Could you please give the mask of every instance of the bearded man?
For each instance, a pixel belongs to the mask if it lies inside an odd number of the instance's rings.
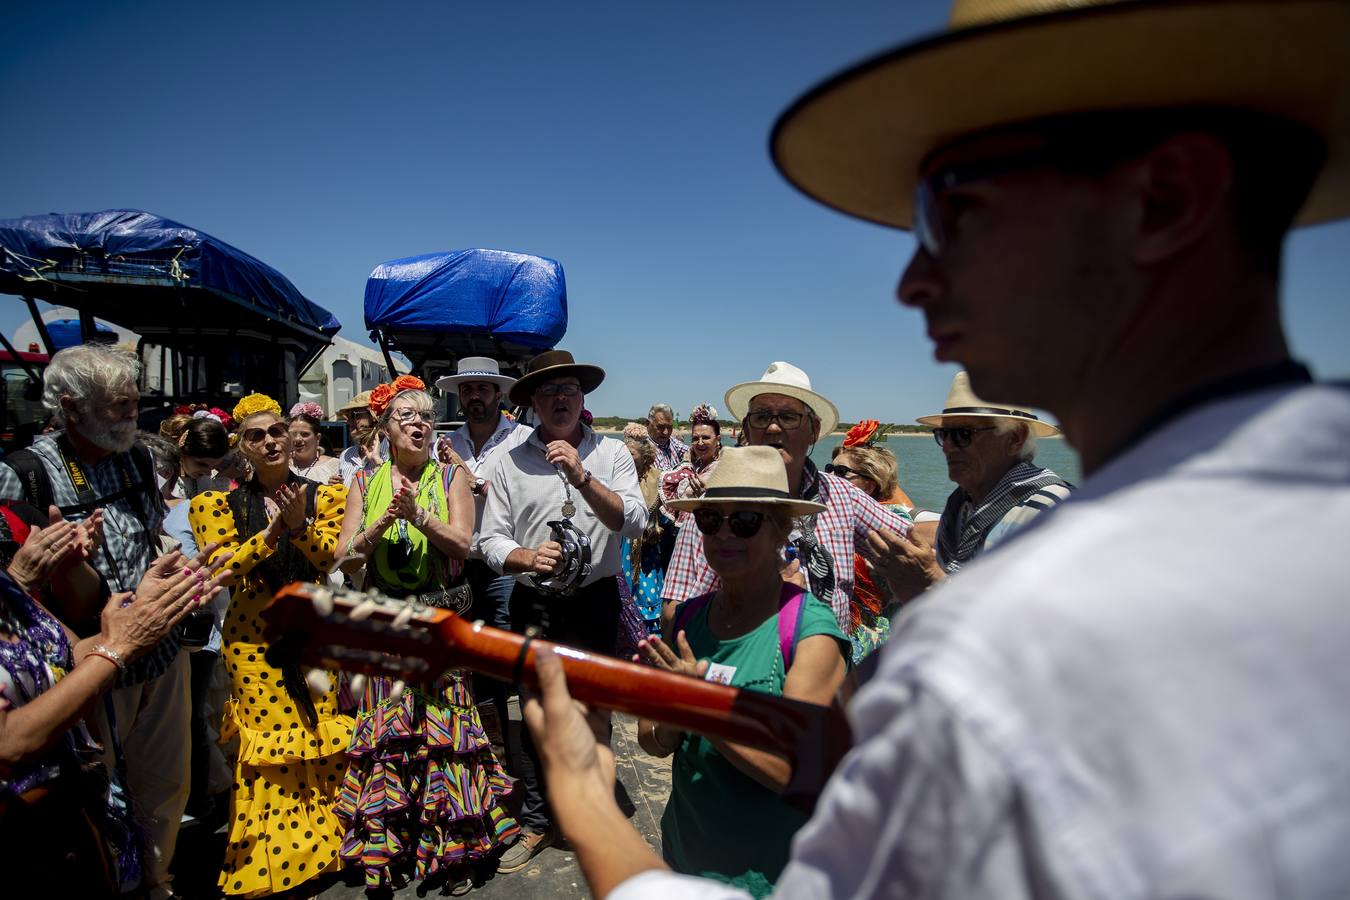
[[[68,521],[85,521],[102,509],[102,541],[87,560],[104,582],[102,594],[52,610],[79,633],[96,633],[100,609],[110,592],[134,591],[154,559],[165,514],[149,453],[136,443],[140,364],[133,354],[101,345],[89,344],[64,349],[53,356],[44,374],[43,404],[64,430],[39,436],[29,450],[12,453],[0,467],[0,499],[23,500],[43,510],[54,504]],[[189,664],[175,631],[144,657],[128,665],[111,695],[111,718],[101,723],[108,765],[115,764],[116,745],[120,742],[133,802],[147,838],[146,885],[152,898],[171,896],[169,867],[189,790]],[[114,728],[120,741],[109,739]]]

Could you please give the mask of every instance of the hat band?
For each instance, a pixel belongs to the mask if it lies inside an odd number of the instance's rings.
[[[480,376],[486,376],[501,377],[499,372],[495,372],[484,370],[474,370],[476,371],[461,372],[457,373],[457,377]]]
[[[1006,408],[988,407],[955,407],[944,409],[942,415],[981,414],[1023,418],[1035,421],[1040,421],[1036,415],[1024,411]]]
[[[703,499],[716,499],[720,498],[741,499],[761,498],[772,499],[792,499],[787,492],[772,488],[727,486],[707,488],[703,495]]]

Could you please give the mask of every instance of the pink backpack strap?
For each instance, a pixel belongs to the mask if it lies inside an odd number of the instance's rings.
[[[785,582],[783,592],[785,599],[780,608],[778,616],[778,627],[780,651],[784,662],[785,673],[792,665],[794,648],[801,625],[805,604],[806,592],[795,584]]]
[[[676,647],[677,636],[687,622],[691,621],[698,611],[708,604],[715,595],[714,591],[688,599],[679,606],[672,621],[672,629],[667,642]]]

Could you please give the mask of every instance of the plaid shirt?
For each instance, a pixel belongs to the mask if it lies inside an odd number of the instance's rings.
[[[654,441],[652,443],[656,451],[655,466],[663,472],[673,470],[683,461],[688,451],[688,446],[673,434],[664,448]]]
[[[90,564],[101,574],[112,592],[133,591],[153,561],[165,515],[163,503],[147,503],[145,492],[138,491],[104,506],[104,546],[89,559]],[[80,499],[67,473],[54,434],[37,437],[30,448],[45,464],[55,505],[63,507],[79,504]],[[104,497],[123,491],[123,473],[129,471],[133,479],[139,479],[139,472],[130,454],[122,454],[122,461],[111,455],[91,465],[80,461],[95,496]],[[176,628],[151,651],[129,665],[118,684],[133,684],[152,679],[163,673],[174,660],[180,648]],[[0,465],[0,499],[22,500],[26,497],[19,477],[9,465]],[[84,517],[72,513],[69,520],[78,521]]]
[[[827,508],[816,516],[815,532],[817,539],[831,556],[836,584],[831,606],[841,627],[847,634],[850,622],[850,605],[853,599],[855,540],[864,538],[871,530],[885,528],[907,538],[913,524],[901,511],[884,507],[844,479],[829,474],[816,472],[814,477],[819,479],[819,495],[816,500]],[[705,560],[702,533],[690,522],[680,529],[674,552],[667,567],[662,600],[683,602],[688,599],[718,589],[720,582]],[[803,475],[803,490],[809,488],[813,469],[809,466]],[[808,571],[803,567],[810,588]]]

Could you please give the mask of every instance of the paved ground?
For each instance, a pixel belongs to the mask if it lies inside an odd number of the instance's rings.
[[[670,760],[656,760],[643,753],[637,743],[635,718],[615,716],[614,744],[618,779],[615,796],[637,829],[659,853],[660,843],[660,819],[670,787]],[[555,846],[540,853],[528,869],[506,875],[495,875],[495,864],[483,865],[475,874],[475,889],[467,896],[484,900],[509,897],[524,900],[589,896],[574,856],[564,847]],[[175,889],[188,900],[207,900],[221,896],[214,886],[226,839],[223,824],[213,830],[210,824],[183,831],[175,863]],[[359,871],[347,871],[325,879],[318,879],[295,897],[318,897],[324,900],[357,900],[366,896]],[[414,885],[381,897],[401,900],[441,895],[440,885]],[[513,698],[511,726],[514,734],[520,728],[519,713]]]

